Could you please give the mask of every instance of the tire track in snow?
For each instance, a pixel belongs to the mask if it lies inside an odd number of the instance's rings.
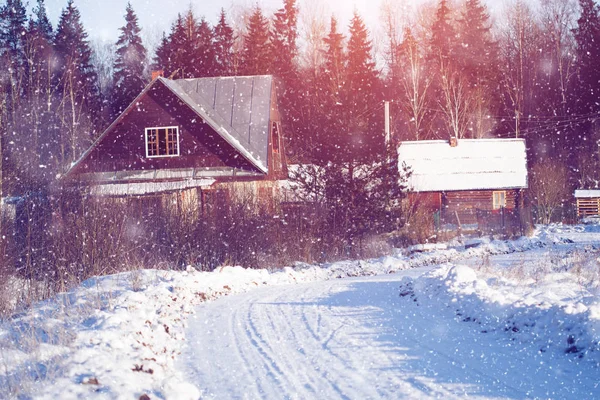
[[[397,287],[402,275],[355,279],[259,289],[242,295],[228,297],[200,306],[197,312],[213,324],[209,329],[196,321],[189,322],[188,337],[199,339],[191,341],[184,370],[188,379],[213,397],[239,399],[291,399],[434,398],[456,399],[465,397],[482,398],[527,398],[546,393],[540,386],[540,376],[553,376],[545,373],[533,378],[524,376],[520,371],[538,368],[539,362],[527,358],[532,355],[499,345],[498,339],[489,334],[481,334],[473,324],[461,323],[448,313],[416,306],[397,296]],[[220,363],[199,361],[224,358]]]

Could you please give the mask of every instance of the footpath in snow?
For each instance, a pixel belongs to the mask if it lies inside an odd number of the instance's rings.
[[[600,243],[600,234],[581,228],[549,228],[533,237],[515,241],[489,242],[467,249],[463,247],[405,256],[401,255],[374,260],[335,263],[322,266],[300,266],[273,271],[225,267],[210,273],[145,270],[88,280],[75,290],[65,293],[3,323],[0,327],[0,397],[31,396],[38,398],[139,398],[145,395],[151,398],[196,398],[207,395],[206,389],[209,385],[202,377],[177,368],[185,357],[180,356],[187,343],[204,344],[186,335],[189,318],[200,304],[228,295],[252,291],[263,286],[278,286],[304,282],[327,281],[337,278],[384,275],[426,265],[442,265],[419,277],[408,277],[395,286],[386,285],[397,304],[412,303],[415,318],[426,309],[444,310],[472,333],[476,324],[477,337],[505,337],[515,344],[533,340],[541,353],[558,354],[573,363],[574,372],[597,368],[598,324],[600,317],[597,305],[597,265],[595,244]],[[495,274],[494,255],[548,253],[546,270],[526,261],[519,275]],[[444,393],[457,395],[461,391],[433,385],[433,397]],[[356,379],[353,364],[348,364],[347,379]],[[215,363],[224,361],[226,354],[211,353]],[[562,263],[561,253],[573,259],[572,263]],[[494,393],[485,390],[472,393],[487,397]],[[589,394],[590,387],[582,384],[580,393]],[[376,393],[374,397],[385,397],[386,392]],[[576,243],[578,237],[584,238],[585,244]],[[456,267],[464,262],[472,267]],[[573,264],[580,269],[571,272]],[[218,301],[210,306],[221,307]],[[335,397],[344,397],[343,390]],[[231,310],[221,309],[224,315]]]

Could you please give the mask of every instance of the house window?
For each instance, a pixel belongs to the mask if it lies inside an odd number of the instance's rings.
[[[157,157],[172,157],[179,156],[179,132],[178,127],[174,126],[170,127],[159,127],[147,128],[145,129],[146,151],[146,157],[152,158]]]
[[[493,209],[495,210],[506,207],[506,191],[494,191],[493,194]]]

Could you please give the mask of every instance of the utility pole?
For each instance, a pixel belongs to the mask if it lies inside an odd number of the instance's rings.
[[[387,151],[390,145],[391,140],[390,119],[390,102],[388,101],[384,101],[385,119],[385,145],[386,151]]]

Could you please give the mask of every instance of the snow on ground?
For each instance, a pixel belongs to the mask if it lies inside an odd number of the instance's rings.
[[[591,399],[599,396],[597,367],[560,352],[539,352],[536,346],[511,341],[503,331],[483,333],[472,323],[467,323],[447,312],[447,298],[417,305],[409,296],[399,297],[398,284],[407,274],[417,282],[418,276],[430,268],[425,267],[388,275],[354,278],[296,285],[292,287],[268,287],[202,305],[190,320],[187,345],[176,366],[188,379],[196,384],[206,399],[401,399],[507,398],[512,399],[538,398],[575,399]]]
[[[387,331],[399,332],[400,326],[359,325],[366,321],[344,315],[358,312],[351,307],[332,310],[332,293],[315,292],[314,296],[326,296],[323,306],[342,322],[352,324],[362,333],[337,342],[335,322],[314,327],[332,336],[328,343],[340,345],[335,355],[338,377],[323,381],[306,374],[314,383],[297,390],[303,379],[287,377],[285,372],[302,369],[291,361],[279,372],[263,362],[264,382],[283,380],[278,390],[262,387],[239,397],[304,397],[327,393],[334,397],[395,397],[394,389],[411,396],[436,397],[470,395],[478,397],[531,397],[528,391],[510,391],[488,375],[472,371],[464,376],[449,367],[459,359],[433,357],[444,348],[432,349],[432,353],[402,353],[410,341],[428,333],[423,321],[439,318],[439,324],[454,324],[455,329],[447,332],[479,339],[491,345],[502,339],[511,343],[534,343],[537,352],[545,356],[545,362],[572,363],[570,368],[558,368],[568,379],[575,377],[582,383],[573,391],[542,392],[530,387],[531,393],[551,398],[553,393],[578,393],[587,398],[590,392],[586,371],[597,368],[600,310],[597,304],[598,270],[596,246],[600,245],[600,228],[593,226],[551,227],[537,232],[534,237],[510,241],[485,241],[467,249],[459,243],[450,243],[447,250],[397,255],[374,260],[341,262],[320,266],[299,265],[275,271],[224,267],[210,273],[145,270],[87,280],[80,287],[40,304],[0,324],[0,398],[21,396],[39,398],[141,398],[197,398],[214,392],[210,387],[226,378],[232,384],[241,383],[224,376],[204,375],[218,363],[225,371],[242,370],[243,358],[232,360],[227,351],[218,353],[209,336],[196,335],[198,320],[189,320],[192,314],[216,316],[221,313],[231,323],[239,312],[240,294],[196,308],[203,303],[232,294],[250,292],[247,296],[268,296],[277,301],[277,293],[301,293],[312,285],[286,286],[303,282],[326,281],[313,286],[328,285],[346,301],[359,299],[350,292],[336,278],[387,275],[373,282],[392,280],[393,284],[364,286],[376,292],[376,304],[367,304],[366,315],[382,307],[396,319],[417,328],[413,337],[403,330],[398,339]],[[381,374],[389,384],[373,389],[360,376],[360,360],[367,360],[369,353],[385,360]],[[184,363],[194,357],[193,350],[209,352],[210,368],[189,370]],[[262,349],[267,357],[272,344],[258,336],[238,348],[251,354]],[[263,313],[250,319],[267,337],[269,313]],[[397,375],[404,370],[394,367],[409,359],[413,369],[405,378]],[[303,340],[311,344],[310,336],[288,338],[297,341],[295,354],[302,354]],[[431,381],[436,373],[446,373],[444,386]],[[392,275],[412,267],[441,265]],[[372,341],[379,337],[387,338],[383,348]],[[464,346],[457,350],[459,355],[472,354]],[[508,361],[515,350],[500,352]],[[344,350],[351,340],[356,353]],[[276,331],[283,326],[279,320],[270,327]],[[331,351],[324,348],[324,362]],[[244,362],[256,363],[251,356]],[[293,305],[288,298],[285,308]],[[439,372],[433,367],[443,364]]]

